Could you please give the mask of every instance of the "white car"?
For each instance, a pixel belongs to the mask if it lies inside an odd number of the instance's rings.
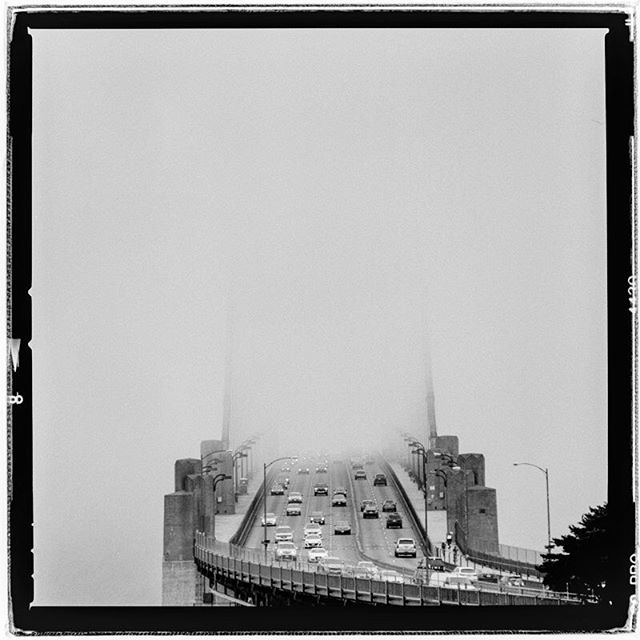
[[[323,571],[330,574],[341,574],[343,569],[344,563],[340,558],[327,556],[323,558],[319,561],[319,570]]]
[[[359,561],[356,566],[356,571],[359,573],[363,573],[367,575],[364,577],[377,577],[379,573],[379,570],[373,562],[369,561]]]
[[[337,494],[333,496],[331,503],[332,506],[346,506],[347,502],[346,497],[342,494]]]
[[[300,516],[302,512],[301,508],[299,504],[289,504],[286,509],[286,515],[289,516]]]
[[[470,567],[456,567],[449,575],[447,578],[447,582],[453,583],[457,583],[458,579],[463,579],[459,582],[462,584],[467,583],[474,583],[478,581],[478,572],[474,568]]]
[[[309,523],[304,526],[304,536],[311,535],[316,535],[322,538],[322,530],[321,526],[315,523]]]
[[[321,547],[316,547],[309,549],[308,554],[308,561],[315,563],[320,561],[320,560],[328,557],[328,552],[325,548]]]
[[[307,549],[318,547],[321,547],[323,542],[321,537],[317,535],[307,535],[304,540],[304,548]]]
[[[292,541],[293,537],[293,529],[289,526],[280,526],[276,528],[275,534],[275,538],[276,542],[287,541]]]
[[[290,559],[292,560],[297,558],[297,549],[294,543],[292,542],[283,541],[278,543],[276,547],[276,559],[281,560],[286,559]]]
[[[402,575],[396,571],[390,570],[382,570],[379,575],[379,579],[385,581],[390,582],[403,583],[404,579]]]
[[[276,514],[272,513],[267,513],[266,516],[266,520],[264,515],[262,518],[262,526],[276,526],[277,522]]]
[[[288,498],[288,503],[290,504],[295,503],[299,504],[303,502],[303,497],[301,493],[299,492],[290,492]]]
[[[414,540],[410,538],[399,538],[396,542],[395,551],[394,553],[395,557],[405,556],[412,557],[417,557],[417,551],[416,544]]]

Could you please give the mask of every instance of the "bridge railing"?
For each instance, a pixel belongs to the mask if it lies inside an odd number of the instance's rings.
[[[245,582],[273,588],[361,602],[404,605],[449,604],[485,605],[542,604],[578,604],[577,598],[560,593],[516,591],[512,589],[506,592],[449,586],[430,586],[418,584],[406,578],[399,582],[390,582],[374,579],[324,573],[319,566],[302,561],[292,562],[283,562],[275,559],[273,552],[268,552],[266,558],[263,550],[250,549],[228,542],[222,542],[197,531],[194,547],[194,557],[199,570],[209,576],[221,575]]]

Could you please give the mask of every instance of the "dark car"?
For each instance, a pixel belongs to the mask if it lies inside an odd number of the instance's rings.
[[[491,573],[480,573],[478,576],[478,580],[484,582],[496,584],[500,583],[500,575]]]
[[[354,478],[357,480],[366,479],[367,478],[366,473],[364,470],[359,470],[355,472]]]
[[[401,516],[396,513],[392,513],[387,516],[386,523],[386,528],[402,528],[403,525]]]
[[[379,518],[379,513],[375,505],[371,504],[367,505],[366,505],[363,511],[363,518]]]
[[[327,467],[323,465],[320,465],[316,467],[316,473],[327,473]]]
[[[388,499],[383,502],[382,507],[382,511],[385,512],[396,512],[397,508],[396,503],[392,500]]]
[[[284,495],[284,488],[282,485],[276,484],[274,485],[273,485],[270,491],[271,496],[272,495]]]
[[[333,495],[341,494],[347,497],[347,490],[343,487],[338,487],[333,491]]]
[[[310,472],[309,468],[299,468],[298,470],[298,474],[301,475],[306,475],[310,474]]]
[[[375,477],[373,483],[374,486],[387,486],[387,480],[385,475],[381,473],[375,475]]]
[[[329,492],[329,488],[326,484],[322,484],[321,483],[314,485],[314,496],[322,495],[327,496],[328,496]]]
[[[351,525],[346,521],[337,521],[334,526],[334,535],[351,535]]]
[[[315,511],[310,514],[309,520],[311,523],[315,523],[323,525],[325,524],[325,517],[323,512],[321,511]]]

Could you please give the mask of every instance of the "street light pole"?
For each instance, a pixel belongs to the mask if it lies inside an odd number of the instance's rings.
[[[424,500],[424,508],[425,512],[424,523],[425,532],[424,541],[425,567],[425,582],[428,587],[430,579],[429,554],[428,519],[428,489],[426,481],[427,475],[427,450],[424,445],[417,441],[413,441],[411,444],[413,454],[420,455],[422,459],[423,482]]]
[[[545,475],[546,491],[547,519],[547,553],[550,553],[552,545],[551,544],[550,521],[550,509],[549,486],[549,477],[548,468],[543,468],[537,465],[530,463],[525,462],[521,463],[513,463],[514,466],[531,466],[541,471]]]
[[[242,458],[247,457],[247,454],[243,452],[245,447],[241,447],[232,455],[232,463],[234,478],[234,499],[236,503],[238,500],[238,465],[237,463],[238,459],[242,460]]]
[[[216,488],[219,483],[225,480],[231,479],[232,476],[222,473],[216,475],[213,479],[212,484],[212,490],[214,501],[213,513],[211,515],[213,526],[212,536],[215,540],[215,519],[216,507],[215,500]]]

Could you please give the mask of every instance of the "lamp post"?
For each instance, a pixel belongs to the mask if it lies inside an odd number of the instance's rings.
[[[424,540],[425,570],[425,577],[426,585],[429,585],[430,574],[429,559],[428,517],[428,490],[426,482],[427,472],[427,450],[424,445],[417,441],[413,441],[411,445],[413,448],[412,453],[416,455],[420,455],[422,459],[423,476],[424,480],[423,484],[424,498],[424,511],[425,509],[424,526],[425,531]]]
[[[213,485],[212,490],[214,501],[215,503],[215,498],[217,485],[221,482],[225,480],[231,479],[230,475],[224,473],[220,473],[213,477]],[[216,506],[214,503],[213,512],[211,516],[213,524],[213,537],[215,540],[215,520]]]
[[[423,490],[426,485],[426,458],[423,460],[422,471],[422,475],[420,472],[420,466],[416,465],[416,471],[414,472],[417,478],[417,483],[418,485],[422,484]],[[424,452],[426,456],[426,448],[418,441],[414,438],[410,437],[408,440],[409,447],[416,447],[421,448]],[[414,454],[419,450],[417,449],[410,449],[411,453]]]
[[[204,464],[204,460],[211,456],[216,454],[221,453],[228,451],[227,449],[220,449],[222,450],[217,450],[210,452],[205,455],[201,457],[201,466],[203,462]],[[205,466],[207,467],[203,466],[202,467],[203,472],[204,471],[206,467],[207,470],[211,470],[211,465],[210,465]]]
[[[550,512],[549,489],[549,479],[548,468],[543,468],[537,465],[530,463],[524,462],[519,463],[513,463],[514,466],[531,466],[541,471],[545,475],[546,489],[547,518],[547,553],[550,553],[552,545],[551,546],[550,523]]]
[[[216,475],[213,479],[213,490],[215,494],[215,492],[217,484],[225,480],[231,479],[232,476],[227,474],[221,473]]]
[[[237,462],[239,458],[240,459],[247,457],[247,454],[243,452],[243,448],[241,446],[232,456],[232,465],[234,477],[234,499],[236,503],[238,500],[238,466]]]
[[[245,465],[243,461],[241,464],[241,471],[242,477],[248,477],[252,475],[253,471],[253,454],[252,448],[256,443],[255,437],[253,437],[245,442],[247,454],[246,469],[244,469]]]
[[[269,467],[277,462],[284,460],[297,460],[296,457],[286,456],[275,459],[268,463],[263,463],[263,521],[264,535],[263,539],[264,551],[264,559],[266,564],[267,558],[267,549],[269,542],[267,535],[267,488],[266,484],[267,476],[267,470]]]
[[[458,471],[462,469],[457,463],[454,457],[447,453],[439,451],[433,451],[434,458],[435,457],[443,460],[452,471]],[[468,537],[469,522],[468,513],[468,496],[466,474],[466,470],[463,474],[464,489],[465,509],[464,517],[465,519],[465,543]],[[456,520],[457,523],[457,508],[454,508]],[[439,469],[435,470],[444,473],[443,469]],[[446,488],[446,481],[445,486]]]

